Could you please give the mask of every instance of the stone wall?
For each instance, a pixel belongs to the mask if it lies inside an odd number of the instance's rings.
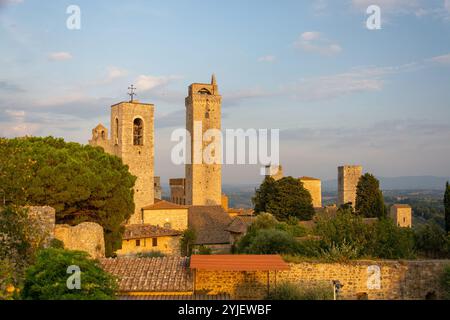
[[[180,230],[184,231],[184,230],[188,229],[188,210],[189,209],[185,208],[175,209],[159,209],[143,210],[143,223],[163,227],[169,229]],[[170,224],[170,226],[166,226],[166,222]]]
[[[440,287],[439,278],[445,265],[450,264],[450,260],[431,260],[429,261],[357,261],[345,264],[308,262],[296,264],[290,264],[290,270],[278,272],[261,272],[234,272],[200,271],[196,272],[195,288],[197,292],[204,292],[212,294],[227,293],[238,299],[258,299],[264,297],[268,289],[267,282],[272,289],[277,284],[284,282],[292,282],[305,286],[313,286],[318,283],[330,283],[334,280],[338,280],[343,286],[340,296],[341,299],[357,299],[366,295],[370,299],[407,300],[411,299],[442,298],[443,294]]]
[[[92,258],[100,258],[105,257],[105,246],[103,228],[98,224],[90,222],[85,222],[72,227],[68,225],[56,225],[54,231],[54,236],[55,238],[64,242],[65,249],[72,250],[78,250],[87,252]]]
[[[54,231],[55,225],[55,209],[51,207],[47,206],[31,206],[26,208],[28,211],[28,216],[31,226],[32,224],[35,231],[32,241],[38,246],[42,246],[47,247],[50,243],[53,238]]]
[[[122,242],[122,248],[116,252],[118,256],[127,255],[134,255],[140,253],[149,253],[157,251],[169,256],[181,256],[180,247],[180,236],[163,236],[161,237],[157,237],[157,245],[153,247],[153,238],[147,238],[124,240]],[[136,246],[136,240],[140,240],[139,246]]]
[[[303,177],[299,179],[303,184],[303,187],[307,190],[308,190],[310,194],[312,199],[313,207],[318,208],[322,207],[322,196],[321,185],[321,181],[322,180],[313,178],[307,177]]]

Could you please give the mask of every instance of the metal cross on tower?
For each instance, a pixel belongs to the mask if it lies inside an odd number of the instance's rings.
[[[134,92],[136,89],[132,84],[129,88],[128,86],[129,91],[128,95],[130,96],[130,102],[133,102],[134,98],[134,96],[137,94]]]

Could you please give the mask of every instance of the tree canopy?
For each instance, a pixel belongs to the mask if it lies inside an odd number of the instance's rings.
[[[266,177],[261,185],[257,190],[253,199],[255,213],[267,212],[272,214],[280,221],[287,221],[292,217],[302,220],[310,220],[314,214],[314,209],[312,203],[312,199],[309,191],[304,188],[302,183],[299,180],[292,177],[286,177],[276,181],[271,177]]]
[[[81,145],[77,143],[67,143],[62,139],[50,137],[43,138],[32,137],[9,139],[0,138],[0,191],[3,195],[6,203],[11,203],[15,205],[47,205],[56,209],[56,219],[58,223],[76,224],[87,221],[99,223],[104,229],[107,255],[111,255],[120,246],[124,223],[134,211],[133,190],[134,183],[136,178],[129,173],[127,166],[123,164],[120,158],[105,153],[101,148]]]
[[[379,217],[377,218],[385,217],[387,212],[384,202],[383,194],[380,188],[379,181],[371,174],[367,173],[361,177],[357,186],[356,202],[355,207],[355,212],[365,217]]]
[[[446,186],[446,188],[444,198],[445,217],[445,229],[448,234],[450,231],[450,185],[447,181]]]
[[[90,259],[87,253],[79,251],[71,251],[62,249],[48,248],[40,251],[37,257],[36,263],[27,270],[24,286],[21,295],[23,299],[30,300],[109,300],[114,299],[117,286],[114,278],[102,269],[97,260]],[[67,270],[71,266],[76,266],[80,272],[80,288],[69,289],[67,283],[73,271]]]

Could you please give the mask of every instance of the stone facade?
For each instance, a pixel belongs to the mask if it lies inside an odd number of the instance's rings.
[[[390,211],[390,216],[399,227],[403,227],[410,228],[412,227],[412,207],[406,204],[395,204],[391,206]]]
[[[298,179],[302,182],[304,188],[309,191],[310,195],[311,194],[313,206],[316,208],[318,208],[322,207],[322,197],[321,184],[321,180],[319,179],[308,177],[302,177]]]
[[[450,264],[450,260],[432,260],[428,261],[356,261],[343,264],[331,263],[306,262],[296,264],[290,263],[290,271],[266,272],[195,271],[195,291],[210,294],[227,293],[236,299],[259,299],[264,297],[269,289],[283,282],[291,282],[306,286],[313,286],[318,283],[323,284],[329,283],[332,291],[332,280],[338,280],[343,286],[339,298],[346,300],[355,300],[365,296],[369,299],[397,300],[424,299],[432,297],[443,298],[443,293],[439,283],[439,278],[445,266]]]
[[[161,181],[160,177],[154,177],[154,198],[160,200],[162,199],[162,192]]]
[[[353,207],[355,207],[356,201],[356,193],[357,185],[362,174],[362,167],[357,165],[347,165],[338,167],[338,198],[337,205],[339,206],[344,204],[351,203]]]
[[[84,251],[94,258],[101,258],[105,257],[105,246],[103,228],[98,224],[90,222],[85,222],[75,226],[63,225],[56,225],[54,231],[54,237],[64,243],[64,249]]]
[[[211,129],[221,130],[221,98],[214,75],[210,84],[205,84],[195,83],[190,85],[188,95],[185,100],[186,112],[186,128],[191,137],[191,154],[188,163],[185,167],[186,187],[186,204],[191,205],[221,205],[221,197],[222,193],[221,180],[221,158],[222,148],[213,148],[214,144],[222,145],[222,141],[204,141],[208,139],[203,139],[205,132]],[[204,163],[203,154],[207,150],[212,159],[210,164]],[[197,126],[201,123],[201,128]]]
[[[144,237],[137,239],[128,239],[122,241],[122,248],[117,251],[117,255],[133,255],[141,253],[149,253],[157,251],[169,256],[180,256],[180,240],[181,236],[160,236],[156,237]]]
[[[31,240],[37,247],[41,246],[47,247],[50,243],[54,236],[55,222],[55,209],[51,207],[47,206],[30,206],[25,208],[28,210],[28,216],[30,223],[36,231],[33,235],[34,236]]]
[[[143,216],[144,224],[149,224],[166,228],[183,231],[188,229],[188,207],[181,207],[179,208],[171,208],[149,209],[143,209]]]
[[[181,205],[185,205],[186,203],[186,196],[185,191],[186,179],[182,178],[174,178],[176,179],[171,179],[169,180],[170,188],[170,193],[171,191],[170,198],[171,202]]]
[[[94,146],[101,146],[107,152],[121,158],[124,164],[128,165],[130,173],[137,177],[134,189],[134,195],[135,211],[129,221],[130,224],[141,223],[141,208],[154,202],[155,193],[154,176],[154,105],[141,103],[136,100],[128,102],[123,102],[116,104],[111,107],[111,136],[108,140],[108,130],[102,125],[98,125],[93,131],[93,136],[89,143]]]

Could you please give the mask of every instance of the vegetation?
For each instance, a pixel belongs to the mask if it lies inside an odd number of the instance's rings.
[[[386,216],[387,210],[384,204],[384,200],[382,192],[381,193],[379,182],[372,174],[367,173],[361,177],[357,186],[356,202],[355,207],[355,212],[360,215],[370,218],[375,217],[381,218]]]
[[[112,255],[115,250],[120,247],[123,230],[122,225],[134,211],[133,194],[133,187],[136,178],[130,174],[120,158],[107,154],[100,148],[85,146],[75,143],[67,143],[63,140],[50,137],[43,138],[31,137],[0,140],[0,187],[6,202],[18,205],[48,205],[54,207],[56,211],[56,219],[58,223],[76,224],[87,221],[99,223],[104,229],[107,255]]]
[[[305,189],[300,181],[292,177],[286,177],[276,181],[271,177],[266,177],[261,185],[257,190],[253,199],[255,213],[269,212],[275,216],[280,221],[287,221],[292,217],[302,220],[310,220],[314,214],[314,210],[310,193]]]
[[[115,298],[115,293],[117,288],[115,279],[102,269],[97,261],[90,259],[87,253],[76,251],[69,251],[61,249],[49,248],[40,251],[37,257],[36,263],[27,270],[24,286],[21,295],[23,299],[30,300],[109,300]],[[81,269],[80,289],[69,289],[67,284],[70,273],[68,274],[68,266],[77,266]]]
[[[333,300],[333,289],[332,285],[327,283],[321,284],[317,284],[313,287],[302,287],[293,283],[288,282],[284,282],[280,284],[266,296],[266,300]]]
[[[441,285],[446,296],[446,299],[450,300],[450,265],[447,265],[445,268],[443,273],[441,277]]]
[[[444,197],[444,201],[445,219],[445,229],[448,234],[450,231],[450,186],[448,182],[446,184],[446,188]]]
[[[193,248],[194,245],[197,237],[195,230],[190,228],[190,229],[185,230],[182,235],[180,241],[180,249],[182,256],[189,256],[192,254]]]
[[[429,258],[448,258],[450,255],[450,237],[446,233],[440,226],[432,222],[427,224],[420,226],[416,229],[414,233],[415,239],[415,246],[418,253],[422,256]]]
[[[160,251],[156,250],[152,251],[143,253],[138,253],[136,256],[139,258],[152,258],[165,257],[165,254]]]

